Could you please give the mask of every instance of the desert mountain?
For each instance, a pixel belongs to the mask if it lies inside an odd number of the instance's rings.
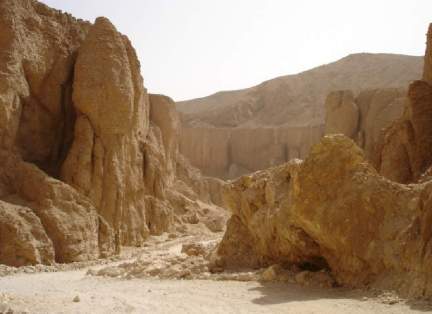
[[[207,97],[185,101],[177,103],[177,109],[183,113],[184,127],[208,126],[219,127],[264,127],[287,126],[291,127],[315,125],[323,123],[325,112],[324,104],[327,94],[334,90],[351,90],[355,93],[367,89],[402,87],[420,76],[423,62],[421,57],[390,54],[378,54],[363,53],[350,55],[333,63],[320,66],[298,74],[279,77],[262,83],[254,87],[242,90],[221,92]]]
[[[207,97],[177,103],[177,109],[182,112],[182,131],[180,137],[180,151],[190,160],[191,164],[198,168],[206,175],[229,179],[286,162],[293,158],[305,158],[312,144],[316,144],[326,131],[324,124],[328,122],[326,127],[340,127],[331,123],[342,124],[353,134],[346,134],[354,139],[370,153],[373,149],[380,129],[401,116],[406,88],[411,81],[420,76],[423,63],[421,57],[387,54],[363,54],[350,55],[338,61],[297,74],[277,78],[248,89],[217,93]],[[351,99],[340,100],[328,94],[339,90]],[[339,105],[347,101],[353,103],[350,113],[346,106],[340,112]],[[332,115],[327,116],[330,120],[326,121],[326,111]]]

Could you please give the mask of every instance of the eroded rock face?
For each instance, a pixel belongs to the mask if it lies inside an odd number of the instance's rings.
[[[214,229],[215,221],[222,220],[219,224],[224,226],[224,214],[220,208],[211,203],[210,184],[189,186],[191,169],[186,163],[181,172],[176,171],[181,158],[177,149],[178,119],[171,99],[158,95],[149,96],[143,85],[139,62],[132,46],[127,37],[119,33],[107,18],[98,18],[94,24],[83,22],[32,0],[14,1],[5,0],[0,3],[0,49],[0,197],[2,212],[0,223],[0,234],[10,231],[10,237],[1,237],[0,262],[18,266],[25,264],[82,261],[110,255],[118,251],[121,245],[141,245],[149,234],[158,234],[191,222]],[[22,224],[22,230],[10,229],[11,223]]]
[[[371,90],[394,89],[406,86],[422,74],[422,58],[387,54],[367,54],[362,53],[348,56],[340,60],[298,74],[279,77],[262,83],[256,86],[241,90],[219,92],[206,97],[178,102],[177,107],[182,114],[182,123],[183,131],[181,135],[180,150],[190,161],[206,175],[232,179],[245,174],[275,166],[294,158],[305,158],[311,145],[316,144],[324,133],[326,112],[325,100],[331,91],[344,91],[340,100],[337,92],[329,100],[338,108],[333,108],[327,124],[328,133],[342,133],[353,138],[362,147],[368,150],[373,136],[396,119],[400,118],[402,110],[400,105],[390,105],[391,101],[386,99],[394,92],[375,93]],[[359,94],[369,94],[368,97],[359,98]],[[367,104],[371,104],[371,111],[367,112]],[[368,134],[361,134],[366,129]],[[366,120],[370,121],[365,125]]]
[[[405,104],[407,100],[405,88],[384,88],[380,89],[363,90],[356,97],[352,91],[336,91],[329,94],[326,101],[326,113],[325,134],[343,134],[354,140],[360,147],[364,149],[366,156],[369,160],[375,160],[378,143],[381,141],[382,130],[388,127],[395,121],[402,117]]]
[[[145,221],[145,211],[144,200],[145,188],[143,184],[144,172],[144,161],[141,147],[147,135],[149,120],[148,114],[149,106],[148,97],[143,87],[142,79],[139,73],[139,63],[128,40],[118,33],[112,24],[105,18],[98,18],[89,31],[88,35],[79,50],[75,68],[73,87],[73,103],[76,110],[75,139],[62,167],[62,179],[90,198],[101,214],[114,229],[122,244],[141,245],[148,233]]]
[[[340,133],[352,138],[355,134],[357,130],[359,121],[359,109],[354,100],[354,96],[352,91],[336,91],[331,93],[327,96],[326,105],[325,134],[335,134]]]
[[[96,210],[87,199],[65,183],[52,178],[32,164],[21,161],[20,158],[2,150],[0,157],[2,164],[0,175],[2,182],[8,189],[3,191],[2,199],[12,206],[7,209],[11,212],[16,211],[17,207],[12,205],[15,204],[29,208],[40,220],[46,234],[52,243],[52,249],[55,253],[55,261],[60,262],[82,261],[108,255],[113,252],[112,238],[109,236],[112,232],[103,219],[97,214]],[[99,229],[106,229],[108,236],[99,238]],[[3,207],[7,207],[5,202]]]
[[[23,159],[36,164],[50,174],[56,175],[60,164],[71,138],[74,117],[71,108],[71,81],[73,76],[74,62],[77,50],[86,36],[87,30],[90,24],[76,20],[70,16],[51,9],[44,5],[31,0],[15,1],[1,1],[0,8],[0,24],[3,31],[0,40],[1,51],[0,64],[1,69],[0,80],[0,119],[1,123],[0,140],[1,147],[19,152]]]
[[[368,164],[361,149],[351,140],[341,135],[331,135],[323,138],[320,143],[313,147],[309,156],[303,163],[295,162],[240,178],[231,184],[225,193],[226,202],[233,214],[223,240],[218,249],[219,258],[218,262],[226,267],[243,266],[264,266],[276,263],[296,264],[301,268],[318,269],[329,268],[338,283],[351,286],[375,285],[388,288],[395,288],[410,294],[430,296],[432,292],[426,269],[430,266],[431,250],[429,242],[430,235],[425,228],[429,220],[429,196],[430,184],[402,185],[390,181],[379,175],[373,167]],[[237,249],[250,259],[242,260],[236,255]]]
[[[0,41],[2,52],[0,58],[0,122],[0,160],[0,196],[3,201],[3,207],[13,217],[19,217],[23,207],[28,208],[36,217],[26,213],[26,227],[22,217],[23,233],[27,230],[36,240],[21,243],[21,248],[26,248],[26,254],[20,251],[3,254],[1,262],[18,265],[41,262],[46,263],[80,261],[112,253],[111,247],[104,242],[110,239],[110,229],[102,227],[104,223],[89,202],[72,188],[48,175],[57,176],[63,159],[71,141],[74,118],[71,96],[71,83],[77,49],[83,42],[90,24],[77,20],[34,1],[2,1],[0,5],[0,23],[3,30]],[[99,240],[98,229],[104,229],[108,235]],[[2,231],[8,226],[2,223],[0,227]],[[17,234],[15,239],[23,239],[21,234]],[[102,253],[99,247],[99,241],[104,248]]]
[[[198,127],[182,129],[180,140],[180,150],[190,161],[192,165],[200,169],[206,175],[226,179],[233,179],[245,174],[281,164],[293,158],[305,158],[312,144],[316,143],[323,134],[323,126],[306,126],[304,127],[283,127],[275,128],[271,127],[261,128],[202,128]]]
[[[375,157],[374,163],[381,174],[395,181],[403,183],[414,182],[420,179],[421,175],[432,165],[432,158],[430,153],[432,146],[432,129],[429,122],[432,118],[432,94],[431,75],[432,71],[431,66],[432,44],[431,27],[429,27],[423,74],[423,80],[414,81],[409,87],[403,115],[400,119],[383,131]]]
[[[383,132],[382,137],[375,161],[376,166],[383,175],[397,182],[406,183],[418,180],[423,173],[428,169],[432,162],[430,155],[432,132],[429,121],[432,116],[432,86],[428,83],[424,81],[415,81],[410,85],[408,93],[408,100],[403,117],[393,124]]]
[[[54,260],[54,252],[51,240],[47,235],[43,227],[39,218],[28,208],[16,206],[0,201],[0,223],[1,227],[0,232],[0,259],[4,264],[9,265],[20,266],[30,264],[51,264]]]
[[[432,32],[432,23],[429,27],[427,35],[427,45],[424,60],[423,75],[422,79],[430,84],[432,83]]]

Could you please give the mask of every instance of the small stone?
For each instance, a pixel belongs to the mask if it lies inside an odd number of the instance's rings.
[[[277,280],[278,273],[282,272],[281,271],[281,266],[276,264],[274,265],[273,265],[264,270],[264,271],[261,275],[261,280],[266,281],[273,281]]]
[[[174,239],[178,238],[178,235],[174,233],[170,233],[168,236],[168,239]]]
[[[296,283],[303,285],[305,285],[307,282],[307,278],[308,278],[310,273],[307,271],[303,271],[295,275],[295,279]]]
[[[80,298],[78,295],[73,298],[73,302],[77,303],[80,302]]]

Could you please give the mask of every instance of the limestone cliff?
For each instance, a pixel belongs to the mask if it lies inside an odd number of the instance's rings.
[[[305,158],[311,145],[317,143],[325,128],[336,128],[327,129],[327,133],[341,132],[353,138],[368,151],[372,148],[380,128],[400,117],[400,96],[398,90],[421,75],[422,59],[418,57],[384,54],[354,54],[335,62],[312,69],[298,74],[280,77],[250,88],[242,90],[222,92],[206,97],[177,103],[177,108],[182,114],[182,128],[180,151],[197,167],[205,174],[225,178],[233,178],[285,162],[291,158]],[[347,90],[345,94],[330,93],[339,90]],[[330,111],[331,115],[327,117],[327,126],[325,126],[326,114]],[[359,121],[360,116],[369,118]]]
[[[431,61],[432,55],[432,26],[430,26],[427,38],[427,46],[426,50],[423,74],[423,79],[412,82],[409,86],[403,116],[397,121],[383,131],[378,147],[374,160],[374,164],[381,174],[395,181],[403,183],[407,183],[420,180],[422,176],[432,165],[432,156],[430,152],[432,148],[432,129],[430,125],[432,118],[432,83],[431,79],[432,67]],[[425,175],[430,176],[430,171]]]
[[[323,126],[247,128],[193,127],[183,127],[180,139],[180,151],[184,152],[193,165],[202,170],[204,174],[226,179],[232,179],[259,170],[281,164],[295,158],[305,159],[311,146],[319,141],[324,134],[343,134],[356,141],[359,146],[365,150],[368,159],[375,160],[377,148],[382,136],[381,131],[402,116],[407,98],[405,88],[381,88],[362,90],[357,94],[350,90],[336,91],[330,92],[325,101],[326,113],[325,122]]]
[[[323,134],[323,129],[320,125],[315,127],[245,128],[183,128],[180,140],[180,149],[190,161],[192,165],[200,169],[206,175],[226,179],[236,178],[242,175],[283,163],[293,158],[304,158],[312,144],[316,143]]]
[[[402,117],[407,99],[405,88],[383,88],[379,89],[362,90],[357,96],[350,90],[340,91],[334,91],[329,94],[326,100],[325,134],[343,134],[352,139],[365,151],[366,157],[370,160],[375,160],[378,143],[382,140],[382,130],[388,127],[395,121]]]
[[[181,157],[178,153],[178,120],[172,100],[166,97],[148,94],[144,87],[136,54],[127,37],[119,33],[107,18],[97,18],[94,24],[79,20],[32,0],[13,1],[5,0],[0,2],[0,154],[0,263],[19,266],[26,264],[81,261],[107,256],[119,250],[120,245],[141,245],[149,234],[158,234],[192,222],[219,231],[223,228],[223,213],[210,202],[209,185],[190,187],[187,182],[191,180],[187,175],[193,172],[187,164],[179,176],[176,166]],[[195,219],[182,219],[185,211]],[[217,182],[213,189],[217,192],[221,183]],[[176,188],[180,181],[185,188]]]

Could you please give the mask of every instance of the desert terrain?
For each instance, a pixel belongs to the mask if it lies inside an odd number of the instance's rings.
[[[400,298],[392,291],[367,290],[340,288],[324,288],[317,285],[308,286],[291,282],[260,281],[245,277],[240,273],[233,273],[230,278],[192,279],[159,278],[151,275],[140,278],[128,278],[123,274],[99,276],[92,276],[91,273],[107,267],[114,267],[120,264],[133,262],[144,253],[155,264],[162,262],[161,255],[169,253],[172,257],[181,256],[182,244],[219,241],[220,237],[190,236],[171,240],[165,235],[149,239],[147,248],[139,249],[129,248],[124,250],[121,257],[111,260],[99,261],[91,265],[77,265],[68,267],[69,269],[54,269],[50,270],[25,268],[14,274],[1,277],[0,282],[2,289],[0,296],[1,309],[13,309],[13,313],[421,313],[431,311],[432,307],[427,301],[418,300],[414,301]],[[3,269],[2,275],[6,273]]]
[[[432,312],[432,41],[432,23],[427,32],[424,58],[391,54],[355,54],[301,73],[277,78],[250,88],[177,103],[167,96],[147,92],[134,43],[105,16],[88,22],[34,0],[0,0],[0,232],[0,313],[417,313]]]

